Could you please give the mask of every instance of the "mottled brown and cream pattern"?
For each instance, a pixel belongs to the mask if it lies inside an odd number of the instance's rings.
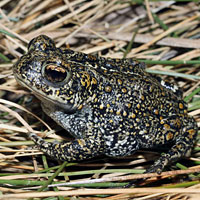
[[[182,95],[176,86],[165,82],[159,78],[145,72],[145,65],[132,59],[108,59],[96,56],[73,51],[69,49],[56,48],[54,42],[48,37],[44,35],[40,35],[29,42],[28,53],[21,57],[13,67],[13,71],[16,79],[19,83],[31,90],[41,101],[43,111],[53,119],[61,126],[74,136],[74,141],[59,144],[46,142],[35,134],[30,135],[31,139],[37,144],[40,149],[48,155],[58,160],[75,161],[87,159],[103,154],[108,156],[115,157],[124,156],[132,154],[139,149],[157,147],[167,145],[169,149],[167,153],[162,155],[147,171],[161,173],[164,167],[170,162],[184,156],[189,156],[196,139],[197,133],[197,125],[193,118],[187,115],[187,105],[182,99]]]

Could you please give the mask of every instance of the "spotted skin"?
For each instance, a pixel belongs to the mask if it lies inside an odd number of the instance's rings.
[[[197,125],[193,118],[187,115],[187,105],[182,99],[182,94],[177,87],[165,82],[159,78],[145,72],[145,65],[132,59],[108,59],[88,54],[73,51],[69,49],[56,48],[54,42],[48,37],[44,35],[40,35],[29,42],[28,53],[21,57],[13,67],[13,71],[16,79],[19,83],[31,90],[41,101],[43,111],[67,131],[73,135],[75,139],[73,141],[58,144],[46,142],[35,134],[30,135],[31,138],[43,152],[57,160],[77,161],[91,158],[102,154],[113,157],[126,156],[132,154],[139,149],[156,147],[171,144],[168,152],[160,157],[147,171],[161,173],[164,167],[170,162],[178,159],[184,156],[189,156],[196,139],[197,133]]]

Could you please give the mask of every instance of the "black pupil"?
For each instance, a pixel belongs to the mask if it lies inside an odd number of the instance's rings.
[[[67,74],[66,70],[60,67],[54,66],[47,66],[45,69],[45,78],[49,81],[54,83],[58,83],[64,81],[67,76]]]

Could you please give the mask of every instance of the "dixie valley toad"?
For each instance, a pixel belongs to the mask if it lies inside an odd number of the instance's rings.
[[[197,125],[193,118],[187,115],[187,104],[182,100],[182,96],[177,87],[163,81],[157,77],[145,72],[145,65],[131,59],[108,59],[96,56],[73,51],[69,49],[56,48],[55,43],[48,37],[43,34],[31,40],[28,47],[28,53],[21,57],[13,67],[13,71],[16,79],[19,83],[31,90],[41,101],[43,111],[72,135],[75,139],[71,142],[59,143],[60,144],[46,142],[38,136],[34,134],[29,135],[43,152],[57,160],[70,161],[68,162],[88,159],[103,154],[107,156],[114,157],[126,156],[132,154],[139,149],[157,147],[167,144],[169,148],[168,152],[160,156],[146,172],[154,172],[161,173],[164,167],[170,162],[184,156],[189,156],[196,140],[197,132]]]

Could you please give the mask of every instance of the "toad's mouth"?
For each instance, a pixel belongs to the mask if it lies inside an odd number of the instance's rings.
[[[51,104],[58,107],[63,109],[65,112],[70,114],[71,113],[75,113],[78,109],[79,106],[78,105],[74,105],[68,102],[63,102],[59,100],[53,99],[49,97],[44,93],[38,90],[34,87],[30,87],[30,85],[25,82],[21,77],[15,74],[15,78],[20,85],[26,88],[32,92],[40,101],[44,103]]]
[[[59,108],[63,109],[66,113],[70,114],[75,113],[78,109],[77,107],[72,104],[68,103],[63,103],[56,100],[51,100],[53,99],[49,98],[43,94],[42,94],[37,91],[36,93],[33,89],[31,90],[36,97],[44,104],[46,103],[51,105],[53,106],[57,106]]]

